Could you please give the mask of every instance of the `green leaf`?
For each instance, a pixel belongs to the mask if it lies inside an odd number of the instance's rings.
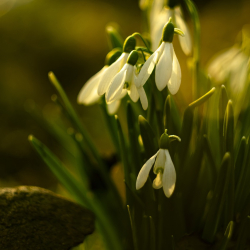
[[[243,226],[241,228],[237,241],[236,247],[235,250],[240,250],[245,249],[246,244],[249,236],[250,226],[250,216],[248,216],[244,219]]]
[[[204,95],[190,104],[189,105],[188,107],[194,109],[194,108],[199,106],[203,104],[205,102],[213,95],[215,91],[215,87],[213,88]]]
[[[242,171],[244,165],[244,161],[246,156],[246,152],[247,144],[246,138],[247,137],[243,136],[240,143],[236,159],[235,168],[235,186],[237,187],[240,176],[240,174]]]
[[[124,39],[122,37],[118,31],[118,25],[116,24],[110,24],[106,26],[106,32],[110,49],[119,48],[123,48]]]
[[[150,233],[150,250],[156,250],[156,237],[155,233],[156,233],[154,220],[153,220],[152,216],[149,216]]]
[[[189,107],[184,111],[184,114],[183,120],[180,137],[181,139],[180,145],[178,148],[179,152],[179,159],[181,159],[181,163],[180,166],[183,166],[183,162],[185,161],[187,153],[189,148],[190,142],[192,136],[193,126],[193,120],[194,116],[193,109]]]
[[[134,250],[139,250],[139,246],[138,245],[136,231],[134,223],[134,220],[130,210],[130,206],[128,205],[127,204],[127,208],[129,216],[130,222],[132,233],[134,246]]]
[[[215,248],[214,250],[226,250],[229,242],[232,237],[234,226],[234,222],[232,221],[230,221],[227,226],[226,230],[222,238]]]
[[[181,127],[181,123],[180,116],[175,103],[171,95],[168,95],[165,101],[164,107],[163,118],[164,128],[167,129],[168,129],[168,134],[180,134]]]
[[[125,178],[125,182],[131,187],[132,184],[130,178],[131,169],[131,165],[128,159],[128,157],[129,159],[128,154],[129,156],[126,143],[121,126],[119,119],[117,115],[115,115],[115,117],[117,125],[117,129],[119,138],[120,148],[121,157],[123,165],[124,174]]]
[[[107,105],[105,99],[105,97],[103,97],[100,105],[102,109],[104,116],[104,117],[106,121],[107,127],[109,131],[109,133],[113,142],[116,152],[118,153],[120,152],[119,147],[119,141],[116,130],[116,122],[115,117],[108,114],[107,109]]]
[[[83,185],[73,177],[71,173],[66,169],[58,158],[43,144],[33,136],[29,136],[29,140],[35,149],[50,169],[58,179],[66,188],[76,199],[79,203],[83,205],[87,205],[95,214],[97,218],[97,223],[104,237],[106,245],[107,245],[108,249],[117,249],[122,250],[121,239],[112,220],[112,218],[103,208],[102,204],[97,200],[95,198],[94,194],[90,194],[89,190],[87,190],[85,185]]]
[[[136,175],[138,174],[142,165],[140,149],[139,143],[138,138],[139,140],[139,135],[136,129],[137,125],[137,121],[135,119],[135,115],[134,113],[131,105],[129,101],[127,104],[127,123],[128,127],[129,147],[129,152],[131,156],[132,160],[131,165],[133,168],[131,168],[133,174]]]
[[[213,196],[210,208],[208,212],[203,232],[202,237],[205,240],[211,243],[214,241],[219,225],[220,222],[222,218],[224,205],[226,198],[226,193],[228,190],[228,186],[230,181],[231,173],[231,158],[230,153],[227,152],[224,156],[222,161],[218,178],[213,195]]]
[[[218,113],[219,119],[219,131],[220,145],[221,155],[223,156],[225,152],[224,145],[223,129],[224,123],[224,119],[227,106],[228,101],[228,97],[226,89],[224,85],[222,85],[220,89],[219,98],[219,115]]]
[[[207,135],[203,135],[203,140],[205,152],[207,156],[207,158],[210,164],[212,177],[213,186],[213,188],[217,179],[217,169],[213,153],[212,152],[211,146],[209,141],[207,137]]]
[[[153,130],[148,122],[144,117],[140,115],[138,118],[139,126],[142,139],[146,154],[146,156],[148,159],[154,155],[157,151],[159,149],[157,139]]]
[[[242,165],[240,174],[236,189],[235,196],[235,208],[236,212],[241,212],[250,190],[249,191],[249,186],[250,168],[250,149],[249,142],[248,142],[246,151],[246,155]]]
[[[86,192],[82,192],[81,186],[82,186],[77,179],[73,177],[73,176],[65,167],[55,155],[43,144],[37,139],[33,136],[31,134],[28,138],[31,144],[34,148],[53,173],[58,179],[66,188],[77,200],[80,204],[90,206],[90,204],[86,196]]]
[[[232,159],[234,159],[234,117],[232,101],[230,100],[229,99],[227,106],[224,119],[223,133],[225,146],[224,147],[226,152],[230,152]]]
[[[71,121],[79,132],[81,133],[87,146],[88,147],[95,158],[102,166],[103,164],[102,160],[95,146],[92,141],[92,140],[86,130],[81,123],[76,112],[75,111],[68,98],[65,92],[61,86],[59,82],[53,72],[49,72],[48,75],[49,79],[58,92],[61,97],[63,102],[65,106],[65,110],[67,111],[69,118],[70,116]]]

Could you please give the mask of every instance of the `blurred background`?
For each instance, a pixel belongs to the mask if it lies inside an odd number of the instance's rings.
[[[89,78],[103,67],[105,56],[109,50],[104,27],[111,22],[118,22],[124,38],[136,31],[142,32],[142,16],[136,0],[107,0],[103,1],[87,0],[0,0],[0,186],[33,185],[51,189],[55,189],[57,182],[45,165],[32,148],[27,139],[29,134],[33,134],[52,149],[61,159],[63,152],[58,141],[54,139],[40,120],[43,115],[49,120],[56,119],[60,114],[59,109],[51,102],[51,97],[55,92],[53,86],[49,83],[47,75],[49,71],[53,71],[60,81],[90,134],[103,155],[110,155],[113,149],[100,108],[96,105],[86,107],[75,103],[78,93],[83,85]],[[209,1],[195,0],[200,15],[201,29],[201,63],[204,68],[215,53],[233,45],[243,25],[249,23],[250,1],[246,0],[230,1]],[[190,74],[187,69],[187,59],[176,41],[175,50],[181,66],[183,75],[181,88],[181,92],[177,94],[177,99],[184,98],[185,102],[191,102]],[[187,21],[192,31],[192,25],[190,18],[186,15]]]

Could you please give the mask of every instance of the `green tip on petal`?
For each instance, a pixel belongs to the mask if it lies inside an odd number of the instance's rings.
[[[168,42],[172,43],[174,35],[174,30],[175,28],[172,22],[171,23],[171,18],[170,16],[168,23],[164,26],[162,36],[162,41],[167,42]]]
[[[122,50],[120,48],[116,48],[112,50],[107,54],[107,55],[105,59],[105,65],[108,65],[109,66],[117,60],[120,56],[122,54]]]
[[[133,66],[135,65],[137,61],[139,56],[137,51],[136,50],[132,50],[134,51],[131,51],[127,60],[127,63]]]
[[[123,50],[125,53],[129,53],[133,50],[135,49],[136,43],[136,38],[135,40],[134,36],[129,36],[125,41],[123,46]]]

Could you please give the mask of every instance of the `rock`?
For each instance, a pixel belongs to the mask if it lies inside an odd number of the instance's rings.
[[[85,237],[94,231],[94,216],[92,212],[73,202],[48,190],[38,187],[21,186],[13,188],[4,188],[0,189],[0,250],[67,250],[83,242]]]

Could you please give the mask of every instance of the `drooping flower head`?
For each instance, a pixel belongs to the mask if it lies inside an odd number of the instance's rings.
[[[158,189],[162,187],[165,195],[169,198],[173,193],[175,188],[176,178],[176,171],[169,152],[169,145],[171,141],[176,140],[180,141],[181,139],[177,136],[174,135],[168,136],[167,129],[160,139],[160,148],[155,155],[154,155],[144,164],[139,173],[136,182],[136,188],[137,190],[143,187],[147,180],[151,169],[153,166],[153,171],[156,176],[153,182],[153,188]]]
[[[151,15],[151,23],[150,21],[151,30],[152,50],[156,50],[158,46],[161,39],[161,33],[164,26],[169,19],[171,17],[175,26],[180,29],[184,32],[185,36],[183,37],[180,36],[179,39],[180,44],[183,51],[186,55],[190,55],[192,50],[192,43],[190,33],[188,27],[185,22],[179,3],[175,0],[171,0],[170,2],[169,0],[167,6],[161,6],[161,11],[159,11],[153,15]]]
[[[136,64],[139,56],[137,51],[133,50],[129,55],[126,63],[123,67],[115,76],[112,80],[107,90],[106,95],[106,99],[107,103],[111,103],[119,98],[119,96],[123,94],[124,91],[128,93],[133,102],[137,102],[140,96],[140,98],[142,105],[143,109],[147,109],[148,105],[148,103],[146,95],[144,90],[142,86],[137,86],[137,81],[135,72],[136,70]]]
[[[119,58],[109,67],[108,67],[102,75],[99,84],[98,89],[98,93],[99,95],[103,95],[107,90],[111,82],[114,77],[123,67],[127,60],[128,56],[131,51],[135,49],[136,41],[136,40],[133,36],[129,36],[125,41],[123,47],[123,52]]]
[[[98,95],[97,91],[101,77],[106,70],[108,68],[119,58],[122,53],[121,50],[116,48],[109,52],[106,57],[105,62],[105,66],[98,72],[87,81],[82,88],[79,93],[77,99],[78,104],[91,105],[98,102],[100,98],[100,95]],[[117,110],[119,106],[121,100],[117,100],[117,101],[113,103],[108,105],[107,107],[109,114],[114,114]]]
[[[181,35],[183,33],[179,29],[175,29],[170,17],[168,23],[164,27],[162,33],[161,44],[157,50],[150,56],[143,66],[139,74],[138,79],[138,84],[144,85],[152,73],[155,67],[155,79],[156,85],[159,91],[162,91],[167,85],[169,90],[172,95],[176,94],[179,89],[181,81],[181,69],[178,60],[174,51],[172,41],[173,41],[174,33]]]

